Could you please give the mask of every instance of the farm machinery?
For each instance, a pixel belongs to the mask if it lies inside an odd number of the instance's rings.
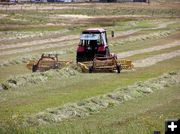
[[[118,60],[116,55],[115,54],[111,54],[108,45],[107,34],[105,29],[88,29],[84,31],[83,31],[80,37],[80,42],[77,49],[76,61],[78,64],[82,69],[85,73],[86,72],[88,68],[90,74],[91,73],[95,71],[101,72],[99,71],[112,71],[117,70],[117,73],[121,73],[119,72],[123,69],[132,69],[133,67],[132,61],[128,60]]]
[[[115,71],[119,74],[122,69],[132,69],[133,67],[132,61],[123,59],[118,59],[116,55],[111,53],[110,52],[108,44],[106,29],[99,29],[93,28],[95,29],[89,29],[85,30],[81,33],[80,40],[80,41],[77,48],[76,58],[76,62],[78,66],[82,69],[82,72],[90,72],[88,73],[96,72]],[[31,69],[33,71],[31,72],[41,71],[39,72],[45,71],[51,69],[55,69],[63,67],[62,65],[66,66],[73,62],[71,61],[59,61],[58,59],[58,55],[54,54],[47,54],[49,55],[42,54],[41,58],[37,61],[31,61],[27,64],[27,68]]]
[[[26,65],[28,69],[32,70],[32,72],[42,72],[52,69],[57,69],[61,67],[65,66],[71,63],[73,61],[59,61],[58,59],[58,55],[56,54],[42,54],[40,59],[37,61],[31,61]]]

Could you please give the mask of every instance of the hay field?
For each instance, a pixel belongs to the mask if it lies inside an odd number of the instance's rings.
[[[0,133],[4,133],[8,134],[15,133],[48,133],[77,134],[82,133],[95,134],[113,133],[122,134],[147,134],[157,130],[164,132],[164,123],[165,119],[180,117],[179,109],[180,95],[180,17],[180,4],[175,1],[157,1],[149,4],[145,3],[81,3],[59,4],[55,3],[45,4],[0,5]],[[111,52],[117,54],[119,58],[131,59],[136,67],[130,71],[122,71],[121,74],[111,73],[95,73],[89,74],[80,72],[75,63],[76,51],[79,40],[80,32],[85,29],[91,27],[97,27],[106,28],[108,35],[108,43]],[[26,63],[31,60],[38,60],[42,53],[57,53],[60,60],[70,60],[75,61],[71,65],[57,70],[51,70],[41,73],[33,73],[26,68]],[[111,38],[111,31],[115,31],[115,37]]]

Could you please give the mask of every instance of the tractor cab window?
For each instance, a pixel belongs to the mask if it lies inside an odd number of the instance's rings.
[[[80,40],[80,44],[84,46],[87,46],[95,44],[99,45],[101,43],[101,39],[100,34],[97,34],[90,33],[86,34],[81,34]]]
[[[106,45],[107,44],[106,33],[101,33],[102,44]]]

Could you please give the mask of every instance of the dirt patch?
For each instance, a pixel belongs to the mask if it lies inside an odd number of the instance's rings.
[[[167,87],[173,86],[177,84],[180,84],[180,72],[170,72],[170,73],[162,75],[162,76],[148,80],[144,82],[138,82],[133,85],[126,87],[117,89],[113,92],[107,94],[94,97],[75,103],[67,104],[61,107],[54,108],[48,109],[35,115],[35,116],[28,118],[28,123],[33,124],[42,124],[59,122],[64,120],[67,119],[75,117],[80,117],[82,118],[95,113],[99,112],[104,108],[112,107],[112,106],[116,105],[120,105],[123,103],[122,102],[126,101],[140,97],[144,95],[147,95],[156,91],[157,90],[162,90]]]
[[[139,60],[137,60],[134,62],[133,63],[135,67],[145,67],[150,66],[162,61],[173,58],[174,57],[180,56],[180,50],[177,50],[169,53],[165,53],[157,55],[143,59]]]

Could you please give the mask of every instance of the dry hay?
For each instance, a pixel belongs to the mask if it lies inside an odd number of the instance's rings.
[[[115,105],[119,105],[123,103],[122,102],[140,97],[141,96],[146,95],[152,93],[157,90],[163,90],[164,88],[180,84],[180,72],[169,72],[171,73],[164,74],[160,77],[151,79],[144,82],[138,82],[133,85],[127,87],[121,88],[121,87],[117,89],[113,92],[107,94],[94,97],[85,100],[79,101],[81,102],[67,104],[63,106],[55,108],[50,108],[33,116],[29,117],[27,121],[28,121],[29,124],[42,124],[59,122],[64,120],[67,119],[75,117],[80,117],[82,118],[95,113],[100,112],[103,108],[107,108]]]
[[[140,35],[136,36],[126,39],[122,39],[121,41],[115,42],[113,44],[109,44],[112,46],[125,45],[128,43],[134,42],[137,41],[143,41],[149,39],[156,39],[165,37],[169,36],[173,31],[174,33],[174,30],[170,30],[168,31],[156,32],[144,35]]]
[[[38,55],[28,55],[24,56],[19,56],[11,59],[5,60],[0,62],[0,67],[5,67],[7,66],[20,64],[24,63],[28,63],[28,61],[36,61],[38,60],[40,56]],[[60,50],[58,51],[44,52],[44,54],[56,54],[60,56],[68,53],[72,53],[73,51],[74,50],[70,48],[68,49]]]
[[[25,75],[15,76],[0,84],[0,91],[3,90],[7,90],[11,88],[17,88],[32,84],[37,84],[41,82],[46,82],[46,81],[51,79],[56,76],[57,77],[62,78],[66,78],[72,76],[74,76],[78,74],[78,67],[77,69],[74,65],[74,69],[72,68],[72,64],[71,66],[62,68],[62,69],[51,70],[44,72],[40,72],[28,74]]]

